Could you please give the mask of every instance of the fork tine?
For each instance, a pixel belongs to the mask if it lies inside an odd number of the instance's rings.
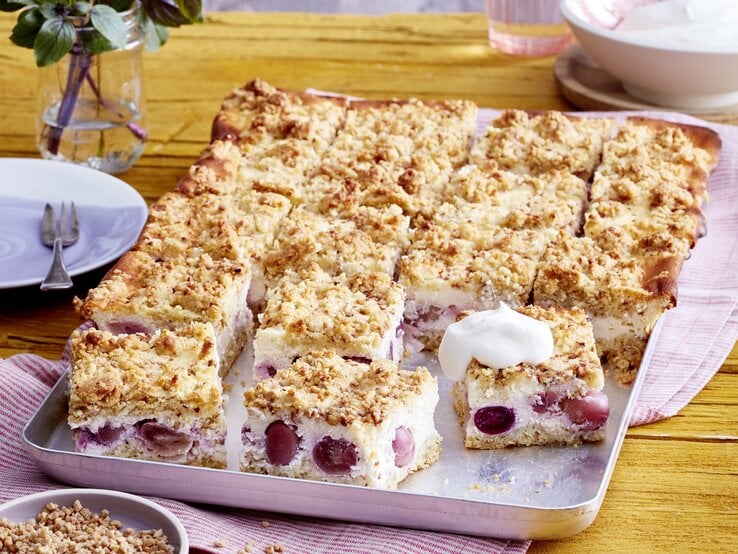
[[[79,234],[79,224],[77,212],[76,207],[74,202],[72,200],[71,205],[71,212],[72,220],[71,218],[70,240],[77,241]]]
[[[66,214],[65,203],[62,201],[61,208],[59,226],[59,236],[63,237],[66,231]]]

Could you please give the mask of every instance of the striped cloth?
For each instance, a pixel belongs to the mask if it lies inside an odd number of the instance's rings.
[[[720,132],[723,142],[720,164],[710,180],[711,201],[707,205],[708,234],[699,243],[680,276],[679,306],[667,314],[631,422],[636,425],[657,421],[674,415],[696,395],[719,369],[738,338],[738,199],[738,127],[710,124],[683,115],[666,113],[646,115],[680,122],[704,124]],[[234,553],[251,542],[253,552],[262,552],[270,545],[282,544],[287,552],[311,554],[330,553],[361,554],[523,553],[530,542],[487,539],[421,531],[327,521],[222,508],[194,506],[171,500],[156,499],[180,518],[187,530],[192,545],[212,548],[215,541],[222,540],[228,546],[212,550]],[[60,361],[49,361],[35,355],[23,354],[0,361],[0,466],[0,502],[59,486],[41,473],[20,445],[21,428],[65,369],[68,351]],[[482,110],[480,120],[487,121],[497,112]]]

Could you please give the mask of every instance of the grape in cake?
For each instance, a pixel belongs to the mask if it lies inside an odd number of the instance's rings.
[[[281,226],[275,242],[264,261],[268,279],[273,285],[288,268],[298,270],[315,262],[328,273],[351,275],[358,272],[377,271],[393,277],[403,248],[408,244],[409,219],[397,205],[378,209],[362,206],[349,213],[344,213],[342,218],[319,214],[300,207],[295,208]]]
[[[506,306],[501,306],[492,316],[506,315],[504,333],[516,340],[524,338],[515,335],[511,328],[543,322],[549,327],[553,345],[549,358],[535,362],[508,357],[507,353],[494,353],[493,358],[500,356],[512,365],[498,367],[477,359],[486,359],[482,352],[455,348],[450,339],[466,317],[475,318],[486,314],[467,312],[459,315],[460,323],[455,323],[444,337],[438,354],[443,366],[445,356],[464,356],[461,362],[471,359],[462,378],[454,383],[452,391],[454,405],[464,428],[465,446],[469,448],[488,449],[516,446],[559,444],[578,444],[584,441],[597,441],[603,439],[609,412],[608,400],[602,391],[604,379],[590,323],[582,309],[546,308],[526,306],[517,309],[517,313],[536,321],[526,321]],[[509,347],[514,350],[516,344],[505,344],[505,339],[491,333],[487,336],[479,321],[468,321],[478,328],[468,327],[478,334],[477,340],[486,341],[491,349]],[[474,342],[467,337],[467,345]],[[505,309],[510,314],[500,314]]]
[[[215,329],[217,350],[224,373],[231,366],[248,340],[252,327],[252,314],[246,302],[251,278],[249,267],[227,260],[214,260],[206,254],[196,257],[177,260],[158,260],[144,252],[132,251],[123,255],[97,287],[90,290],[84,301],[74,299],[80,317],[93,321],[98,328],[115,334],[134,333],[153,333],[159,329],[177,329],[193,322],[211,323]]]
[[[329,349],[308,353],[271,379],[261,381],[243,394],[247,417],[242,433],[243,451],[240,469],[250,472],[392,489],[409,474],[431,465],[440,456],[440,438],[434,426],[433,415],[439,399],[437,381],[426,368],[420,367],[413,371],[400,370],[395,362],[382,360],[366,363],[347,360]]]
[[[547,234],[533,231],[500,228],[481,233],[472,226],[467,227],[475,233],[474,240],[446,237],[443,230],[436,231],[437,222],[425,222],[429,227],[401,259],[399,283],[405,288],[407,297],[404,316],[405,345],[410,350],[435,349],[448,325],[453,322],[460,311],[489,309],[501,301],[518,307],[527,303],[532,290],[538,262],[546,247],[548,240]]]
[[[600,159],[604,142],[612,134],[615,124],[614,120],[603,118],[580,118],[553,111],[533,114],[518,110],[507,110],[491,123],[472,150],[470,158],[471,163],[481,164],[489,160],[495,161],[501,169],[523,174],[539,175],[555,169],[572,174],[586,181],[590,179]]]
[[[288,270],[275,287],[268,291],[265,311],[259,316],[260,324],[254,339],[254,377],[260,379],[273,375],[277,370],[287,367],[296,359],[313,350],[330,348],[343,357],[367,362],[380,359],[400,360],[403,354],[401,323],[405,297],[403,289],[386,274],[374,272],[359,272],[349,276],[344,274],[332,275],[313,263],[308,267],[296,271]]]
[[[150,335],[138,334],[116,335],[93,328],[72,335],[69,377],[69,423],[73,431],[77,450],[83,453],[170,462],[219,468],[226,467],[224,401],[213,328],[210,324],[192,323],[174,331],[160,330]]]
[[[622,382],[631,382],[634,378],[652,328],[663,313],[676,305],[677,286],[676,281],[684,258],[666,253],[642,257],[625,256],[614,250],[603,250],[589,237],[574,237],[561,232],[557,239],[549,245],[541,260],[533,291],[534,304],[541,306],[579,307],[584,310],[592,322],[598,351]]]

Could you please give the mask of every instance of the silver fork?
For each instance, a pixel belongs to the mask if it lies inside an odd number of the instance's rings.
[[[41,290],[55,290],[71,288],[73,284],[63,261],[63,246],[69,246],[75,243],[79,237],[79,230],[77,212],[74,202],[71,202],[71,221],[68,221],[64,202],[61,206],[60,222],[57,224],[53,207],[47,203],[44,210],[41,229],[41,239],[43,244],[53,248],[53,257],[51,266],[46,277],[40,286]]]

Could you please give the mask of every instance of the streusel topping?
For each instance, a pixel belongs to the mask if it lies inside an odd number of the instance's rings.
[[[586,180],[591,176],[600,158],[603,143],[609,136],[614,126],[614,120],[602,118],[579,118],[569,117],[560,112],[549,111],[539,115],[532,116],[521,110],[507,110],[487,128],[484,135],[472,150],[471,161],[478,164],[491,160],[495,160],[501,169],[521,173],[536,175],[553,170],[562,170]]]
[[[179,419],[183,417],[206,420],[220,417],[223,403],[221,382],[213,326],[208,324],[192,323],[175,331],[161,330],[152,335],[137,334],[117,335],[96,329],[75,332],[71,339],[70,407],[69,422],[74,426],[105,415],[126,416],[149,416],[153,414]]]
[[[261,316],[261,328],[274,327],[284,329],[287,343],[319,348],[331,345],[344,347],[363,343],[378,345],[388,332],[393,332],[398,318],[404,308],[404,290],[386,274],[374,272],[361,272],[350,275],[329,275],[315,263],[306,268],[296,271],[288,270],[276,286],[268,291],[266,308]]]
[[[83,318],[94,320],[97,312],[102,312],[144,317],[166,327],[194,321],[209,322],[219,328],[227,325],[239,307],[231,305],[250,284],[250,268],[228,260],[214,260],[206,254],[183,260],[157,260],[143,252],[133,251],[125,254],[96,288],[90,290],[84,302],[77,302],[78,311]]]
[[[291,414],[292,418],[299,417],[323,420],[330,425],[381,424],[389,415],[405,409],[421,396],[437,389],[437,381],[425,367],[419,367],[413,371],[400,370],[396,363],[388,360],[380,360],[366,364],[343,359],[330,349],[307,353],[288,368],[279,371],[274,377],[261,381],[244,393],[245,407],[278,415]]]

